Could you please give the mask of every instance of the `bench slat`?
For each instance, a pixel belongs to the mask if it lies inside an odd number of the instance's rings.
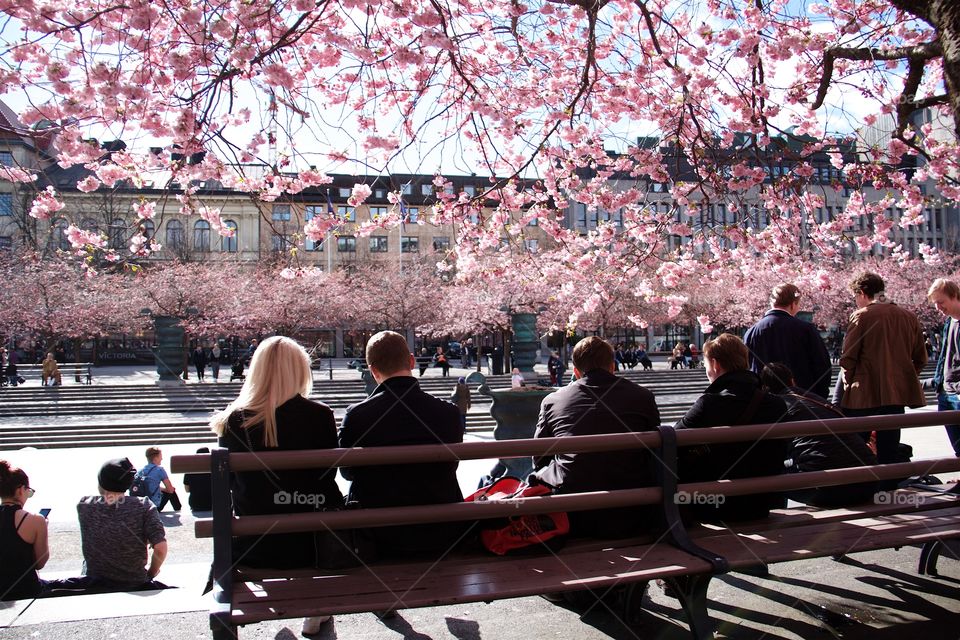
[[[706,573],[710,570],[708,563],[667,545],[642,544],[604,549],[563,550],[561,557],[550,555],[516,558],[447,558],[434,565],[428,562],[375,565],[317,577],[263,580],[238,583],[234,590],[232,615],[238,623],[312,615],[338,614],[481,601],[491,598],[517,597],[593,587],[597,588],[660,577]],[[845,520],[811,520],[805,512],[794,513],[795,526],[738,531],[705,531],[697,543],[728,558],[733,568],[748,567],[762,562],[781,562],[876,549],[960,536],[960,506],[943,506],[939,511],[881,514],[880,510],[868,515]],[[835,510],[835,517],[848,510]],[[784,513],[781,521],[792,517]]]
[[[937,512],[926,512],[922,514],[896,514],[837,522],[763,531],[732,533],[697,539],[698,544],[727,558],[732,568],[756,565],[760,562],[771,563],[784,562],[916,544],[939,539],[960,537],[960,507],[953,507]]]
[[[375,579],[366,567],[323,577],[238,583],[234,590],[232,617],[240,624],[259,620],[339,613],[354,613],[395,608],[410,608],[481,601],[492,598],[522,597],[542,593],[604,587],[668,576],[708,573],[711,567],[707,562],[667,545],[650,544],[597,552],[563,553],[562,557],[550,555],[518,558],[486,558],[481,562],[444,561],[437,564],[419,563],[374,566]]]

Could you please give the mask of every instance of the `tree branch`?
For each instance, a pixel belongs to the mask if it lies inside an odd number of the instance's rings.
[[[911,47],[903,47],[888,49],[835,47],[827,49],[824,54],[823,70],[816,97],[810,109],[815,110],[822,106],[833,75],[835,59],[840,59],[861,61],[882,60],[896,60],[925,61],[940,57],[944,54],[939,40]]]

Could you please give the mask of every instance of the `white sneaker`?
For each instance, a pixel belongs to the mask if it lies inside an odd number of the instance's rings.
[[[329,615],[324,616],[317,616],[304,618],[301,633],[308,636],[319,633],[321,626],[333,617]]]

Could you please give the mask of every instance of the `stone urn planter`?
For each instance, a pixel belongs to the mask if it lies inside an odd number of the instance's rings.
[[[184,384],[180,377],[183,373],[187,354],[186,350],[184,329],[180,326],[178,318],[167,316],[156,316],[154,319],[155,333],[158,345],[155,351],[156,366],[160,384]]]
[[[492,398],[490,413],[497,423],[493,433],[496,440],[502,440],[532,438],[534,435],[542,399],[557,389],[551,387],[527,386],[520,389],[507,388],[493,389],[488,386],[484,375],[475,371],[467,377],[467,384],[479,383],[478,392]],[[532,461],[530,457],[501,459],[494,466],[489,475],[493,478],[509,475],[524,479],[532,470]]]

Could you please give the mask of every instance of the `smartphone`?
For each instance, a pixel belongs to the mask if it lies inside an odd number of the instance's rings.
[[[43,508],[39,510],[39,515],[46,519],[51,511],[51,508]]]

